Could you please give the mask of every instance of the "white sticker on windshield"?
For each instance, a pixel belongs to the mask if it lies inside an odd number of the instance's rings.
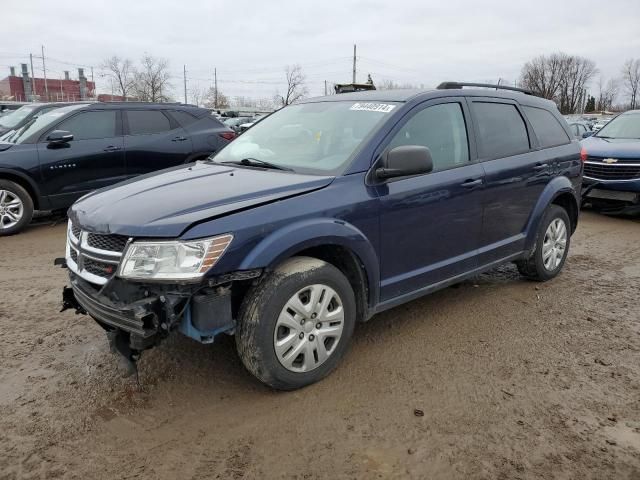
[[[350,107],[350,110],[363,111],[371,111],[375,112],[388,113],[392,111],[395,107],[395,105],[386,104],[380,103],[356,103]]]

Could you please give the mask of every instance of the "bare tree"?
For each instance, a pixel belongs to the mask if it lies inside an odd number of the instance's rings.
[[[630,98],[630,109],[635,109],[640,102],[638,102],[638,96],[640,88],[640,59],[628,59],[624,64],[622,70],[624,86],[628,93]]]
[[[396,84],[393,80],[389,79],[385,79],[378,83],[376,87],[379,90],[391,90],[398,89],[400,88],[399,84]]]
[[[204,101],[204,105],[208,108],[220,109],[224,109],[229,108],[230,104],[228,97],[222,93],[218,88],[217,92],[215,87],[210,87],[205,96]]]
[[[594,61],[578,56],[568,56],[564,55],[564,72],[560,90],[560,95],[558,100],[560,111],[564,114],[571,114],[576,113],[583,108],[586,98],[586,86],[592,78],[597,72]]]
[[[171,87],[168,61],[166,59],[156,58],[147,54],[142,58],[140,67],[137,71],[135,77],[135,89],[136,97],[143,101],[156,102],[163,102],[169,100],[169,91]]]
[[[605,84],[603,77],[600,77],[598,84],[598,97],[596,105],[596,109],[600,111],[608,111],[612,110],[616,98],[618,94],[619,82],[615,79],[609,79]]]
[[[554,100],[563,114],[575,113],[583,108],[587,99],[586,88],[591,79],[597,72],[595,64],[592,60],[578,56],[573,56],[562,53],[555,53],[549,56],[539,56],[524,65],[521,72],[520,85],[531,90],[545,98]]]
[[[271,99],[267,98],[258,98],[256,102],[256,108],[261,111],[270,111],[274,109],[274,105]]]
[[[554,54],[548,57],[543,55],[535,58],[524,65],[521,72],[520,85],[533,91],[544,98],[549,99],[554,99],[558,94],[562,80],[563,72],[563,67],[561,58],[562,54]]]
[[[125,99],[130,95],[134,88],[135,69],[130,59],[124,59],[114,55],[114,56],[104,60],[101,66],[102,69],[107,71],[106,76],[109,77],[116,92]]]
[[[292,66],[287,66],[285,69],[287,84],[286,96],[276,95],[277,102],[283,106],[289,105],[303,98],[308,92],[308,90],[304,83],[306,81],[300,65],[297,64]]]
[[[423,88],[423,85],[416,85],[406,82],[402,84],[397,83],[392,80],[388,79],[386,80],[382,80],[376,87],[377,89],[382,90],[408,89],[416,89]]]
[[[190,98],[193,105],[199,106],[203,105],[206,99],[207,91],[202,87],[195,85],[190,88],[189,93]]]

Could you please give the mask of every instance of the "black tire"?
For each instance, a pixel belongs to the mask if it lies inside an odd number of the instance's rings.
[[[248,291],[241,306],[236,334],[236,342],[238,353],[247,370],[262,382],[273,388],[281,390],[294,390],[318,381],[327,375],[335,368],[347,349],[356,321],[356,306],[354,292],[348,280],[336,267],[323,261],[309,257],[293,257],[282,264]],[[284,367],[277,356],[274,344],[274,338],[278,319],[287,302],[304,287],[321,284],[328,286],[335,291],[341,300],[344,315],[342,333],[333,351],[324,362],[312,370],[303,372],[294,372]]]
[[[28,192],[23,187],[16,183],[8,180],[4,180],[0,179],[0,190],[7,191],[19,198],[22,203],[22,207],[23,211],[21,219],[13,226],[5,228],[0,224],[0,236],[6,236],[18,233],[22,230],[30,223],[33,216],[34,208],[33,201]],[[0,212],[0,222],[5,222]],[[0,210],[2,207],[0,204]]]
[[[557,276],[562,269],[569,252],[572,228],[570,219],[565,209],[557,205],[552,204],[548,208],[539,226],[536,237],[535,248],[530,254],[529,258],[515,262],[521,275],[532,280],[539,281],[547,281]],[[556,267],[552,269],[545,268],[543,257],[543,245],[547,230],[552,222],[557,219],[563,220],[566,230],[566,245],[560,261]]]

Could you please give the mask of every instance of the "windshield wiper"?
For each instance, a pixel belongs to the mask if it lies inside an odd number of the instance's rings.
[[[223,161],[217,163],[226,164],[236,164],[248,166],[255,166],[264,168],[280,170],[287,171],[295,171],[291,168],[282,166],[262,160],[254,158],[248,157],[238,161]]]

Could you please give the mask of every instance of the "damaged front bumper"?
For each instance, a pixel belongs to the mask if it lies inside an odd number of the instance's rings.
[[[62,298],[62,310],[73,309],[79,314],[88,314],[106,330],[112,349],[122,354],[127,360],[136,362],[142,351],[156,345],[174,331],[178,331],[202,343],[212,343],[215,335],[225,332],[230,334],[235,327],[231,286],[236,282],[243,282],[259,276],[261,271],[241,272],[207,280],[202,284],[171,284],[163,283],[147,284],[131,282],[114,277],[104,286],[93,285],[70,271],[70,286],[64,287]]]

